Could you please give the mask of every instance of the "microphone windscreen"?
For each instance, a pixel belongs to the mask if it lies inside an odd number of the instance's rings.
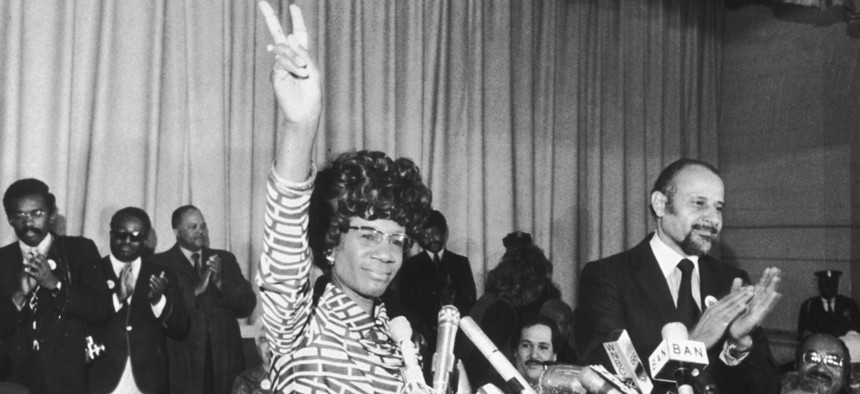
[[[683,323],[679,322],[669,322],[662,328],[661,333],[663,339],[678,340],[688,340],[688,332],[687,328]]]
[[[394,341],[398,343],[404,341],[411,340],[412,334],[412,329],[410,324],[408,320],[403,316],[399,316],[390,320],[389,325],[389,331],[390,335]]]

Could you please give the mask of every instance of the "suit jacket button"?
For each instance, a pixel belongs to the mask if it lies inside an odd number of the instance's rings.
[[[132,331],[132,326],[127,326],[126,329],[128,331]]]

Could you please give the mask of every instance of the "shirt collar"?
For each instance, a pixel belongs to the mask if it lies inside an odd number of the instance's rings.
[[[195,253],[199,253],[202,263],[203,253],[203,249],[201,248],[200,250],[196,251],[192,251],[180,246],[180,249],[182,253],[186,258],[189,263],[193,265],[193,261],[191,256]]]
[[[52,244],[53,240],[53,235],[49,232],[43,239],[35,248],[41,255],[47,256]],[[26,257],[30,251],[34,248],[30,246],[19,240],[19,245],[22,252],[22,255]]]
[[[445,248],[443,248],[437,253],[440,259],[440,261],[443,257],[445,250]],[[434,254],[434,253],[428,250],[425,250],[426,254],[427,253],[431,260],[432,261]]]
[[[119,277],[122,270],[127,264],[132,264],[132,271],[136,277],[140,270],[141,262],[141,258],[139,257],[129,263],[124,262],[117,259],[111,252],[110,257],[112,268],[117,277]]]
[[[664,242],[659,236],[657,232],[655,232],[650,242],[651,248],[656,258],[664,277],[669,277],[674,271],[681,260],[688,259],[694,264],[694,271],[698,270],[698,264],[699,256],[686,256],[678,253]]]

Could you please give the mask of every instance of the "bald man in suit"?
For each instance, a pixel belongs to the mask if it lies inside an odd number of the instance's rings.
[[[613,330],[626,329],[640,357],[646,360],[662,340],[661,329],[666,323],[680,321],[687,326],[692,340],[704,342],[709,351],[710,364],[705,372],[710,374],[724,393],[776,393],[778,389],[778,371],[772,358],[766,338],[758,327],[770,313],[780,297],[776,288],[779,281],[779,269],[767,268],[756,286],[750,286],[747,273],[707,256],[722,227],[724,189],[722,180],[714,166],[697,160],[683,159],[670,164],[658,177],[650,196],[651,208],[657,222],[656,231],[630,250],[586,265],[581,273],[579,290],[580,296],[575,319],[576,344],[581,345],[584,362],[610,365],[602,344]],[[655,381],[655,393],[664,393],[673,385]]]

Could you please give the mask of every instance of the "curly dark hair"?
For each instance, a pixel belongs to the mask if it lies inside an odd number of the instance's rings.
[[[362,151],[343,153],[318,173],[310,203],[309,226],[309,244],[314,253],[314,259],[317,265],[327,271],[330,267],[325,262],[325,255],[340,243],[342,234],[348,231],[350,218],[357,217],[367,220],[387,219],[404,226],[408,235],[414,239],[417,235],[431,209],[432,194],[429,188],[423,183],[419,168],[411,159],[405,158],[392,159],[383,152],[362,150]]]
[[[499,264],[488,273],[485,287],[485,291],[495,294],[511,303],[519,312],[538,312],[548,286],[553,286],[549,277],[551,264],[541,249],[533,244],[526,244],[509,249],[503,256]]]
[[[55,195],[50,193],[48,185],[40,180],[33,178],[28,178],[15,181],[7,188],[3,198],[4,211],[10,216],[13,204],[19,199],[26,197],[38,195],[43,197],[46,206],[51,214],[55,213],[57,208]]]

